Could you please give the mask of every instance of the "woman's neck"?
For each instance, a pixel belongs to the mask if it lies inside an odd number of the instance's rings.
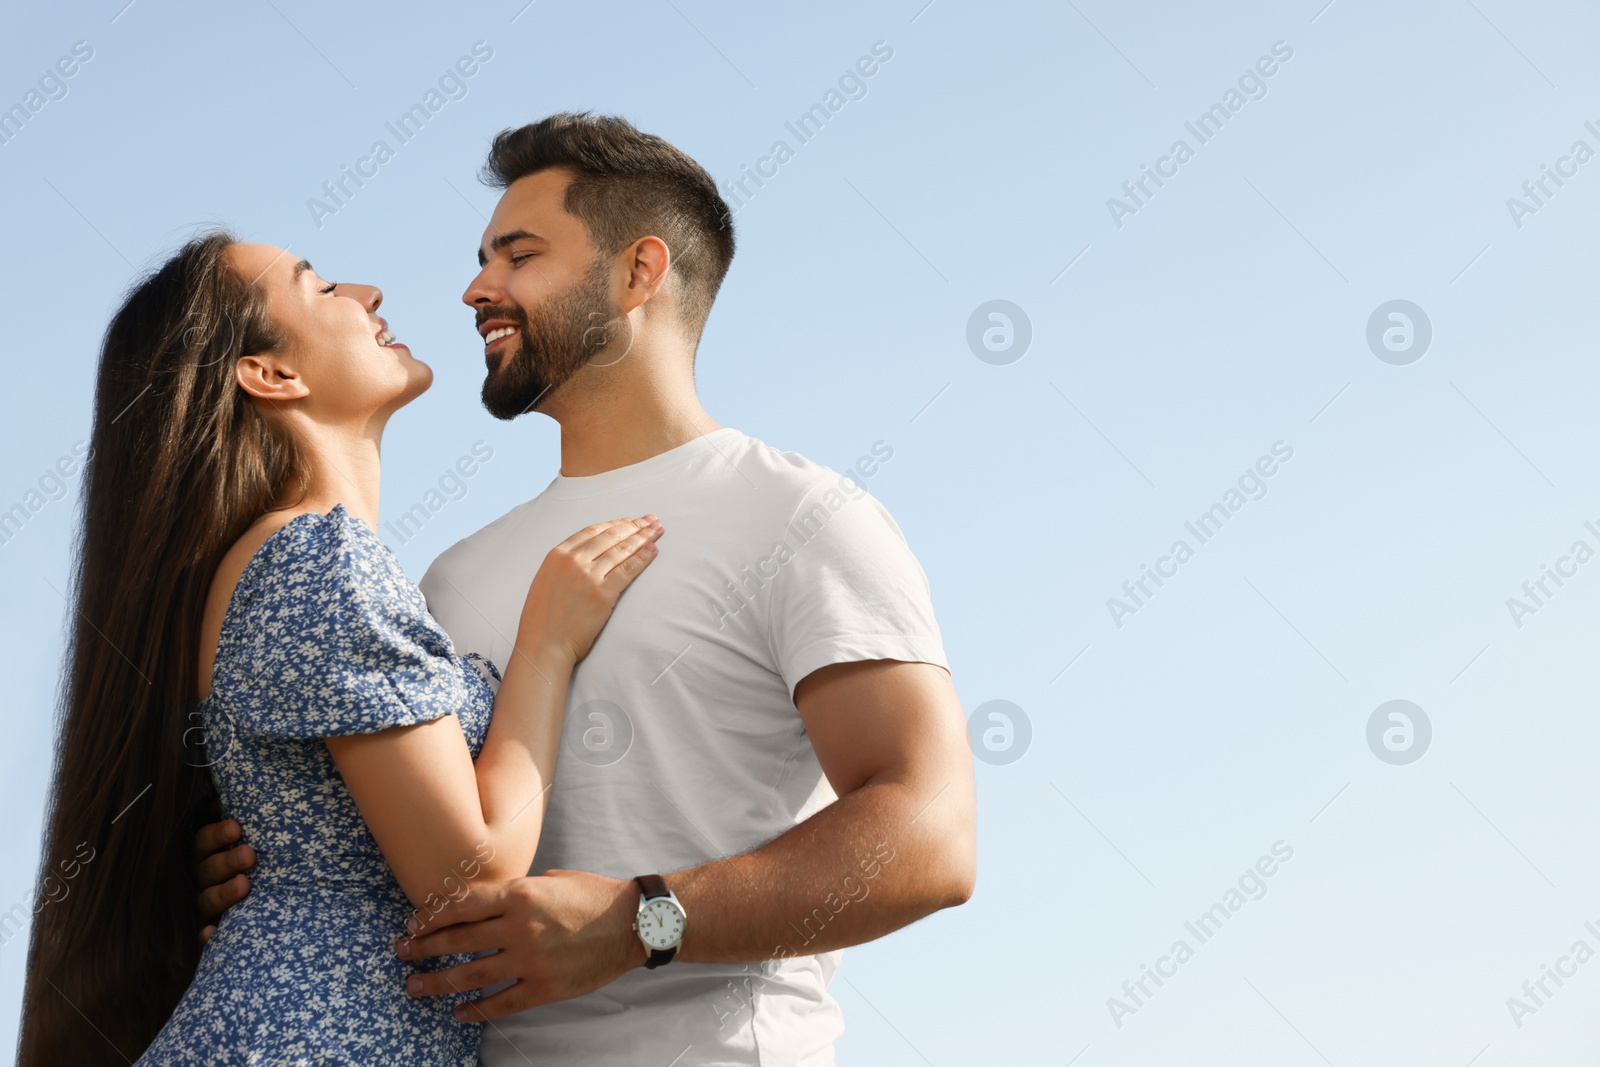
[[[305,494],[293,505],[297,511],[313,510],[325,514],[337,504],[343,504],[348,512],[376,530],[378,522],[381,466],[380,462],[381,426],[369,434],[353,434],[347,431],[325,427],[301,428],[297,436],[304,462]]]

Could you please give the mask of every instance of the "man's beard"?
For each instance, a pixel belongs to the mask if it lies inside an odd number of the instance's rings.
[[[498,419],[511,420],[546,403],[551,395],[606,348],[609,326],[624,314],[610,303],[608,264],[598,258],[585,275],[560,295],[549,299],[530,316],[523,308],[509,304],[479,311],[480,322],[499,317],[517,324],[517,348],[498,369],[492,356],[481,395],[485,410]]]

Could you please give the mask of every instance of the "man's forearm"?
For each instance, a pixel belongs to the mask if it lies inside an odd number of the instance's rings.
[[[972,893],[975,868],[975,842],[971,780],[966,778],[919,792],[904,781],[868,782],[772,841],[753,851],[666,875],[666,881],[689,915],[689,926],[677,959],[698,962],[750,963],[841,948],[873,940],[943,908],[963,903]]]
[[[975,789],[964,718],[946,673],[936,665],[880,661],[838,664],[813,672],[796,687],[796,701],[820,764],[840,798],[777,838],[746,853],[681,870],[660,872],[689,917],[675,958],[690,962],[749,964],[828,951],[876,939],[942,908],[962,903],[972,894],[976,867]],[[640,891],[632,881],[582,871],[550,870],[546,874],[488,886],[444,906],[431,932],[396,946],[403,959],[495,951],[446,970],[418,972],[407,981],[412,996],[440,995],[516,979],[516,984],[474,1003],[475,1016],[488,1019],[592,992],[646,962],[645,946],[630,927],[639,911]]]

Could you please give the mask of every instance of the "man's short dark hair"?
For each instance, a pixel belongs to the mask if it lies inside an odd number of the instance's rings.
[[[503,189],[522,178],[553,168],[567,168],[575,174],[564,195],[564,209],[585,223],[599,253],[610,256],[643,236],[657,236],[667,243],[677,281],[680,318],[690,337],[697,342],[735,251],[733,216],[708,172],[686,154],[659,137],[643,133],[622,117],[562,112],[496,136],[481,175],[486,184]]]

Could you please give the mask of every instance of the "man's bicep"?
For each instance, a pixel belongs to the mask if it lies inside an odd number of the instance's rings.
[[[763,576],[776,566],[766,598],[766,634],[775,668],[798,698],[798,682],[828,666],[865,661],[925,662],[945,666],[946,660],[927,578],[894,520],[879,501],[862,492],[856,499],[841,500],[833,512],[819,504],[799,514],[813,516],[812,533],[802,542],[792,533],[757,570]]]
[[[808,673],[796,686],[794,700],[821,766],[835,792],[841,796],[873,781],[898,781],[916,787],[957,772],[966,756],[964,720],[948,671],[932,663],[889,660],[868,660],[833,664]]]

